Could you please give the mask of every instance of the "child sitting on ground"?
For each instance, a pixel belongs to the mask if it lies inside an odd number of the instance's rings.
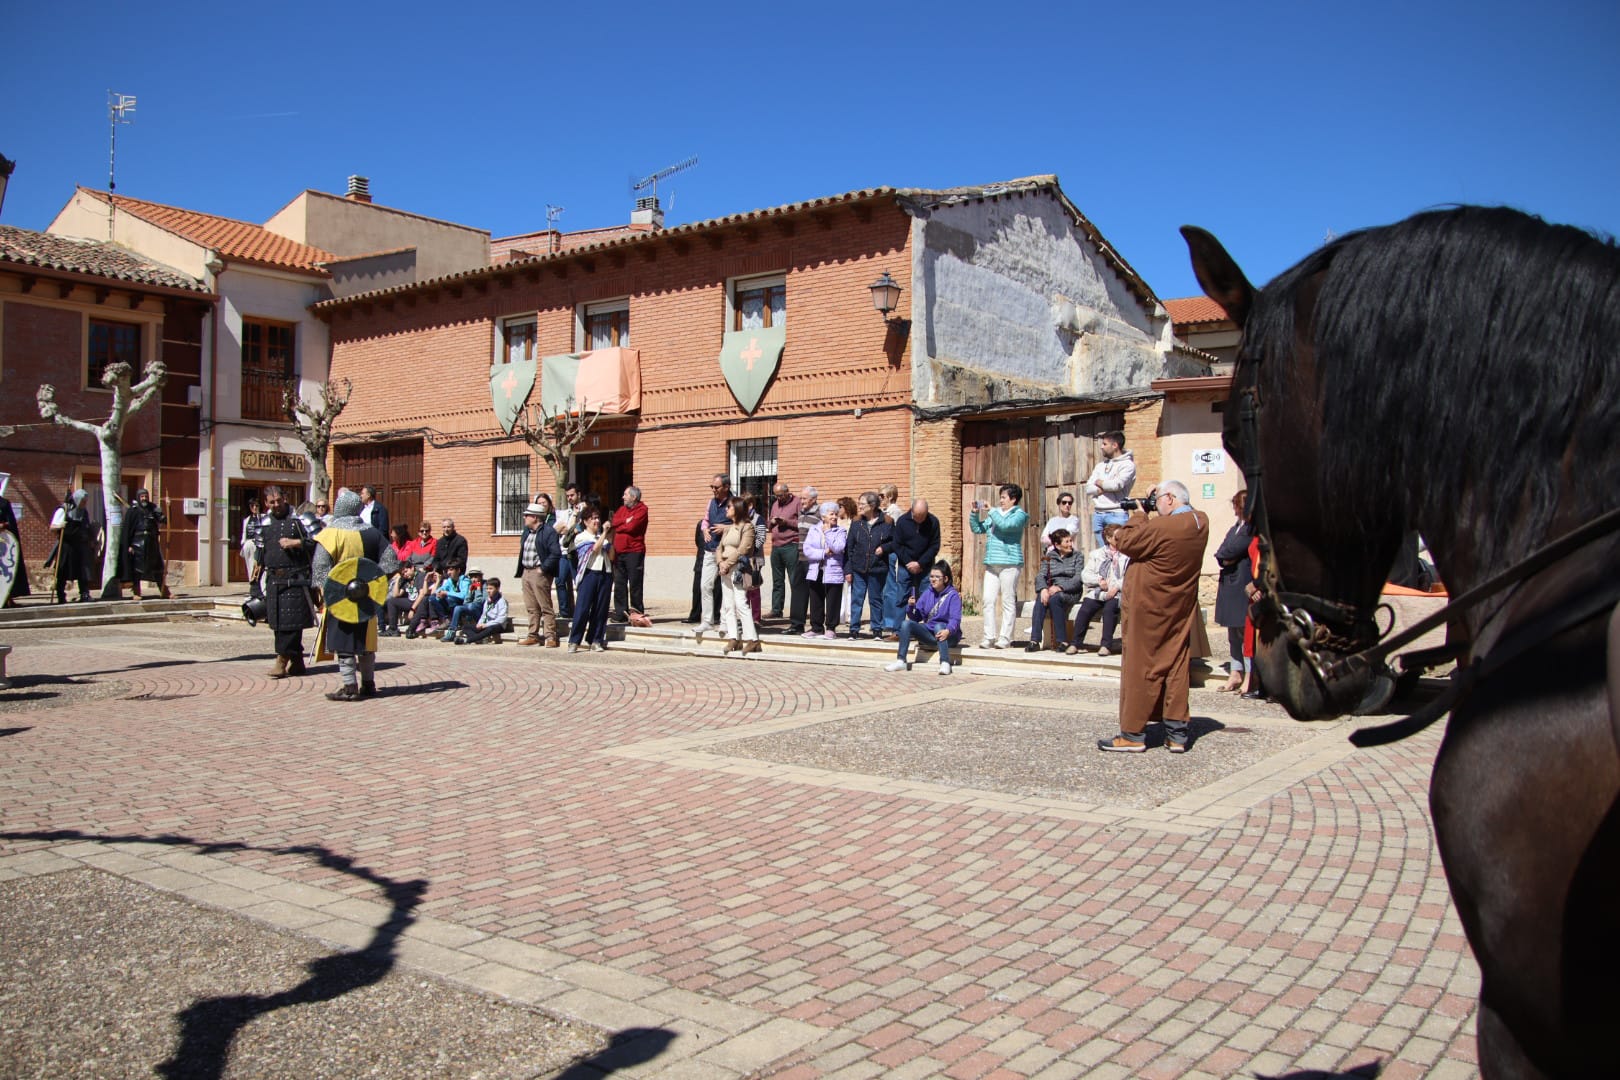
[[[485,582],[485,602],[474,629],[459,635],[455,640],[457,645],[486,642],[500,643],[508,613],[507,602],[500,592],[500,579],[492,577]]]

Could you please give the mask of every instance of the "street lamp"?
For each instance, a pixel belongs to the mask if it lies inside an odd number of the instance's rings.
[[[16,163],[0,153],[0,210],[3,210],[3,206],[6,190],[9,182],[9,178],[13,173]]]
[[[898,309],[901,286],[890,277],[886,269],[879,279],[869,286],[871,292],[874,309],[888,322],[890,313]]]

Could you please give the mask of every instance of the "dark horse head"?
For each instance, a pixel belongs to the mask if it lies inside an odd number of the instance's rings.
[[[1300,720],[1342,715],[1378,695],[1382,668],[1333,669],[1334,662],[1375,642],[1378,596],[1404,533],[1419,529],[1454,595],[1603,509],[1613,485],[1588,471],[1590,463],[1614,460],[1611,442],[1620,427],[1620,400],[1611,357],[1620,326],[1615,247],[1583,231],[1503,208],[1457,207],[1337,238],[1257,291],[1216,239],[1200,228],[1183,228],[1199,283],[1244,331],[1224,421],[1224,444],[1246,474],[1255,534],[1262,538],[1261,598],[1252,611],[1257,631],[1256,663],[1265,687]]]

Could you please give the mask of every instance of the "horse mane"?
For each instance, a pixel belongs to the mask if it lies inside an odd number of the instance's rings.
[[[1468,536],[1476,569],[1500,568],[1556,534],[1612,506],[1620,462],[1614,443],[1620,432],[1620,252],[1611,240],[1503,207],[1463,206],[1424,212],[1400,222],[1339,237],[1279,276],[1260,293],[1246,326],[1245,354],[1263,356],[1259,379],[1268,400],[1305,404],[1313,394],[1321,416],[1319,496],[1325,521],[1342,521],[1351,513],[1368,532],[1394,507],[1404,527],[1420,527],[1437,550],[1454,536]],[[1296,332],[1308,333],[1315,367],[1296,355]]]

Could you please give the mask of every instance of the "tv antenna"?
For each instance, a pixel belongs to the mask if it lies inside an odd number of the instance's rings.
[[[136,110],[137,98],[133,95],[127,95],[108,90],[108,109],[110,133],[109,172],[109,192],[116,190],[115,178],[116,129],[119,124],[128,124],[132,122],[131,117]]]
[[[698,162],[697,156],[692,156],[638,180],[633,180],[631,186],[632,192],[638,194],[650,188],[650,196],[656,200],[658,182],[671,176],[695,166]]]
[[[556,228],[556,222],[565,211],[564,207],[546,204],[546,216],[548,236],[548,247],[550,252],[554,253],[560,245],[560,237]]]

